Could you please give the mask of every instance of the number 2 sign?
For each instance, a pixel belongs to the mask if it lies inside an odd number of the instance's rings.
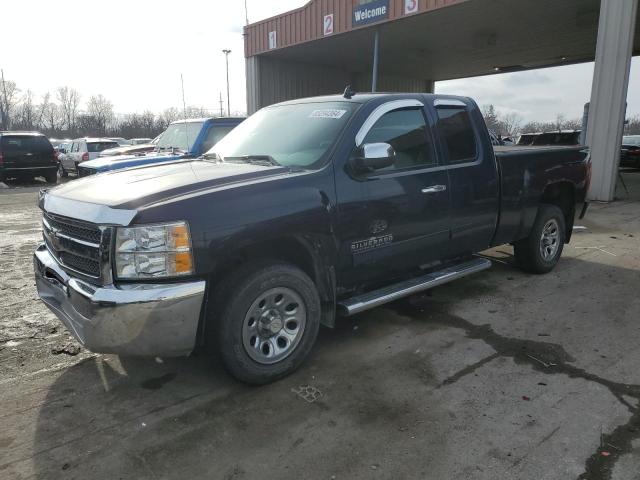
[[[323,25],[323,35],[325,36],[330,35],[334,33],[334,16],[333,14],[329,14],[324,16]]]
[[[418,0],[405,0],[405,6],[404,11],[405,15],[408,14],[416,13],[418,10]]]

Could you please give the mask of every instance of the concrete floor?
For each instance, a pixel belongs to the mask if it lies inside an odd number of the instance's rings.
[[[334,331],[323,330],[311,358],[296,374],[261,389],[244,386],[229,378],[215,362],[202,357],[183,359],[128,359],[82,351],[74,356],[51,353],[72,342],[64,329],[35,297],[30,256],[39,239],[39,215],[34,203],[38,188],[16,187],[0,191],[0,478],[129,479],[248,479],[253,478],[308,479],[640,479],[640,171],[623,175],[632,194],[611,205],[593,205],[584,224],[588,230],[576,233],[556,271],[544,276],[526,275],[512,265],[511,248],[502,246],[487,253],[497,260],[492,270],[342,321]]]

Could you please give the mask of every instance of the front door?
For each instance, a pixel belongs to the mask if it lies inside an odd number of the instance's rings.
[[[365,123],[371,125],[361,138],[360,145],[382,142],[390,144],[396,152],[395,163],[391,166],[363,175],[348,172],[346,180],[336,182],[339,208],[338,236],[341,243],[341,285],[352,285],[387,280],[439,259],[449,239],[449,187],[447,170],[439,166],[431,134],[422,104],[415,100],[389,102],[386,113],[384,104],[373,113],[379,118]]]

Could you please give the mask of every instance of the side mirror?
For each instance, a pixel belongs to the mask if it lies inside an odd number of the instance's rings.
[[[394,164],[396,154],[394,149],[389,143],[370,143],[360,146],[360,152],[351,161],[351,166],[358,172],[369,172],[391,166]]]

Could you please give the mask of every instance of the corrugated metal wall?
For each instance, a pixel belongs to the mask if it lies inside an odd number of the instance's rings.
[[[351,84],[355,91],[367,92],[371,90],[371,73],[352,73],[332,67],[272,59],[264,56],[255,56],[246,59],[247,91],[247,109],[249,114],[265,106],[287,100],[312,96],[342,93],[345,87]],[[433,81],[395,76],[381,75],[378,80],[379,91],[414,92],[433,92]]]
[[[334,17],[334,35],[353,30],[352,23],[352,14],[354,6],[358,6],[358,0],[312,0],[306,5],[298,9],[249,25],[245,29],[245,56],[250,57],[269,50],[269,32],[276,31],[278,49],[323,37],[323,22],[324,16],[333,13]],[[419,14],[462,2],[468,0],[419,0]],[[404,0],[389,0],[389,14],[387,22],[404,16]]]

